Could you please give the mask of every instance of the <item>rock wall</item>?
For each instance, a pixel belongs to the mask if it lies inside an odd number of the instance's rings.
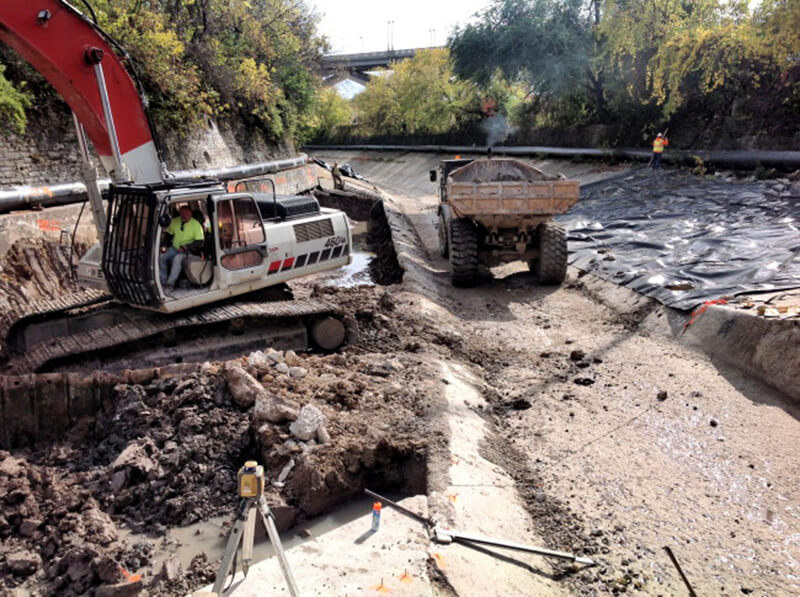
[[[24,185],[38,185],[77,181],[81,179],[77,141],[70,113],[60,106],[47,109],[28,112],[29,126],[25,135],[6,133],[0,134],[0,188]],[[208,118],[184,136],[173,131],[156,131],[163,158],[169,170],[200,169],[231,166],[248,162],[264,161],[293,155],[295,151],[291,143],[272,144],[267,141],[259,131],[235,120],[215,121]],[[95,155],[95,163],[99,163]]]

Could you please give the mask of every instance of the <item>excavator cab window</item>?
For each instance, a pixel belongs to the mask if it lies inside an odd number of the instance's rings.
[[[264,249],[263,245],[266,241],[263,224],[255,201],[250,197],[232,198],[217,202],[217,222],[220,248],[222,252],[221,265],[227,269],[232,270],[243,269],[260,265],[264,258]]]

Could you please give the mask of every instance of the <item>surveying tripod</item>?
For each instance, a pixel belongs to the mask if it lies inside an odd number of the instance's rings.
[[[247,461],[238,474],[239,484],[240,506],[236,521],[229,534],[223,558],[212,591],[221,597],[224,589],[224,583],[230,571],[240,544],[242,544],[242,569],[246,577],[253,558],[254,538],[257,510],[260,514],[262,522],[276,554],[291,596],[299,597],[300,593],[288,563],[275,523],[274,517],[263,494],[264,482],[263,468],[253,461]]]

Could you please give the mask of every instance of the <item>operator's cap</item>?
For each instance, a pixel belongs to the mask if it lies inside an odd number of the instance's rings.
[[[658,133],[657,136],[658,137],[663,137],[663,134],[662,133]]]

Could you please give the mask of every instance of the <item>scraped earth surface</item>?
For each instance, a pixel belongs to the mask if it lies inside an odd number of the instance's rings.
[[[496,268],[474,289],[453,289],[436,250],[434,186],[426,181],[431,158],[402,155],[371,162],[369,154],[330,154],[330,161],[349,162],[386,192],[386,208],[397,257],[405,272],[400,285],[355,288],[315,287],[312,280],[294,285],[295,295],[320,294],[337,303],[359,324],[359,342],[336,355],[281,355],[285,368],[267,353],[225,364],[211,363],[178,377],[117,386],[114,399],[95,420],[78,424],[62,442],[0,455],[0,579],[5,588],[23,586],[34,593],[68,595],[125,579],[119,568],[138,574],[150,594],[183,594],[212,580],[217,563],[199,557],[183,570],[159,564],[153,541],[136,541],[120,529],[150,532],[160,541],[175,527],[233,511],[236,469],[249,457],[265,462],[273,481],[288,467],[283,487],[270,487],[270,500],[290,522],[327,510],[369,487],[428,494],[431,516],[462,527],[458,505],[497,494],[524,506],[523,518],[507,539],[574,552],[597,560],[598,566],[584,569],[530,555],[508,553],[518,564],[476,552],[471,561],[476,570],[491,568],[496,595],[509,595],[504,569],[530,574],[530,595],[685,594],[684,584],[662,548],[670,546],[699,595],[788,595],[800,592],[800,496],[799,413],[777,393],[676,343],[666,332],[661,307],[643,297],[612,309],[597,301],[575,269],[561,288],[542,287],[519,265]],[[448,427],[442,416],[454,378],[448,371],[459,371],[458,382],[478,397],[464,406],[483,421],[480,456],[502,470],[503,488],[451,478],[448,467],[476,456],[450,453],[460,429]],[[503,501],[472,515],[475,527],[462,530],[493,534],[513,505]],[[292,429],[293,419],[309,404],[324,415],[323,431],[301,440]],[[431,562],[432,594],[454,594],[456,570]],[[159,550],[175,548],[165,540]]]

